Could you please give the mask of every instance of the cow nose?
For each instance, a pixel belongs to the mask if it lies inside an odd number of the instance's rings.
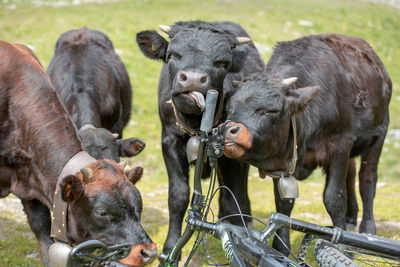
[[[238,136],[242,129],[240,125],[238,124],[233,125],[229,124],[226,126],[225,133],[225,139],[234,141],[235,140],[236,140]]]
[[[153,260],[157,255],[157,248],[156,246],[154,247],[144,248],[141,250],[141,254],[143,258],[143,262],[146,263],[147,263]]]
[[[129,266],[136,266],[134,267],[144,266],[149,263],[156,257],[157,253],[157,247],[155,243],[152,243],[148,244],[139,244],[134,246],[127,257],[120,260],[119,259],[119,263]]]
[[[209,78],[208,74],[203,72],[191,70],[187,70],[185,71],[179,71],[177,75],[178,82],[182,89],[192,88],[197,89],[201,89],[205,88],[208,84],[209,82]]]

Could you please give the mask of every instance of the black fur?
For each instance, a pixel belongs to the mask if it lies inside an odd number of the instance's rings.
[[[240,25],[230,22],[215,22],[190,21],[186,22],[178,22],[171,26],[171,30],[169,34],[170,41],[169,43],[160,35],[154,31],[144,31],[137,34],[137,42],[142,52],[149,58],[162,60],[164,62],[159,81],[158,94],[159,113],[162,124],[162,145],[164,161],[167,169],[169,181],[169,201],[170,219],[168,236],[162,252],[168,253],[180,236],[183,217],[189,202],[189,187],[188,183],[189,167],[186,155],[186,145],[189,135],[182,133],[176,125],[176,121],[171,105],[166,103],[170,98],[174,102],[178,112],[189,126],[199,128],[201,117],[201,111],[194,101],[188,96],[187,91],[198,91],[205,96],[208,89],[215,89],[219,91],[219,98],[224,95],[228,98],[235,88],[231,85],[233,80],[239,80],[251,73],[261,71],[264,65],[253,43],[237,45],[236,37],[248,37],[248,35]],[[218,175],[220,183],[228,186],[235,194],[244,213],[250,214],[250,205],[247,193],[247,182],[248,164],[223,157],[219,163]],[[231,196],[225,192],[221,192],[219,217],[238,212]],[[182,71],[205,77],[203,84],[185,88],[179,82],[179,75]],[[239,220],[232,219],[233,223],[240,223]]]
[[[267,171],[286,170],[292,156],[293,134],[290,125],[290,117],[295,116],[297,123],[298,151],[299,159],[295,174],[298,179],[305,179],[316,167],[321,166],[326,173],[327,179],[324,195],[324,203],[334,225],[345,229],[346,222],[355,223],[358,209],[354,193],[354,179],[355,173],[354,156],[361,156],[360,181],[360,190],[364,208],[363,219],[360,226],[360,232],[375,233],[375,223],[373,217],[372,206],[377,178],[377,167],[389,121],[388,107],[391,95],[392,82],[383,64],[370,45],[360,38],[336,34],[327,34],[304,37],[296,40],[277,44],[264,72],[248,78],[239,88],[228,104],[228,119],[244,125],[242,129],[247,129],[250,133],[252,145],[240,158],[259,168]],[[294,202],[282,201],[276,195],[276,206],[278,211],[290,215]],[[298,77],[297,83],[288,88],[280,82],[288,77]],[[275,240],[274,245],[284,251],[282,246]],[[287,244],[289,234],[284,233]]]

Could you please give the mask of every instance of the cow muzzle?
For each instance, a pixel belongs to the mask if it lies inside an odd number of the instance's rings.
[[[141,267],[151,262],[157,256],[157,248],[155,243],[145,244],[140,244],[133,246],[129,244],[125,244],[108,246],[97,240],[89,240],[72,247],[64,242],[55,242],[50,246],[49,251],[50,267],[64,267],[85,266],[94,262],[103,266],[112,267]]]
[[[251,135],[247,128],[241,123],[229,122],[226,126],[224,133],[224,139],[225,137],[224,146],[224,155],[230,158],[236,158],[234,159],[241,158],[245,154],[246,150],[250,149],[252,145],[252,140]]]
[[[155,243],[152,243],[148,244],[139,244],[134,246],[127,257],[120,260],[118,262],[125,265],[129,266],[138,267],[144,266],[154,260],[157,255],[157,247]]]
[[[172,94],[172,99],[176,106],[179,111],[183,113],[190,114],[200,114],[204,111],[205,107],[205,99],[204,94],[210,86],[210,78],[208,74],[204,72],[196,70],[181,70],[176,74],[173,85]]]

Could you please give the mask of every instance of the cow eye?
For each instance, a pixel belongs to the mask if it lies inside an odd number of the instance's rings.
[[[108,210],[103,209],[99,209],[94,213],[96,213],[96,217],[102,221],[108,224],[110,224],[113,219],[113,216],[108,212],[106,211]]]
[[[108,215],[107,211],[103,209],[100,209],[96,211],[97,215],[103,217]]]
[[[229,68],[229,62],[223,61],[216,61],[215,63],[214,61],[214,66],[218,68],[222,68],[226,70]]]
[[[261,115],[266,115],[279,113],[279,110],[270,109],[260,108],[261,109],[257,109],[256,112],[257,113]]]

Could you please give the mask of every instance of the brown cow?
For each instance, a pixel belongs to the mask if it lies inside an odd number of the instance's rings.
[[[142,200],[139,192],[130,180],[136,179],[136,170],[124,171],[124,167],[112,160],[95,160],[83,151],[74,124],[57,97],[56,92],[36,56],[24,45],[14,45],[0,41],[0,184],[0,198],[12,193],[20,198],[28,218],[29,223],[38,240],[44,266],[50,266],[48,248],[54,242],[50,235],[51,222],[50,213],[55,199],[57,199],[67,207],[66,235],[67,243],[74,245],[90,239],[96,239],[107,245],[129,243],[130,254],[119,261],[131,266],[143,266],[155,257],[157,252],[156,246],[147,235],[140,225],[140,214],[142,210]],[[61,196],[56,197],[56,187]],[[55,220],[59,220],[55,212]]]

